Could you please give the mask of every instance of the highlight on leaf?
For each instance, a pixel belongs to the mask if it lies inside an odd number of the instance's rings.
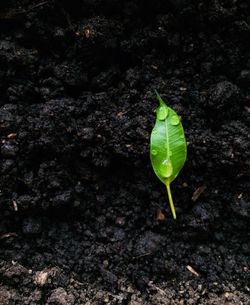
[[[158,178],[163,182],[167,189],[168,196],[173,218],[176,219],[176,214],[171,194],[170,183],[177,177],[185,162],[187,153],[186,142],[183,128],[179,117],[174,110],[167,106],[156,90],[156,96],[159,102],[159,106],[156,111],[156,121],[151,134],[150,143],[150,158],[153,169]]]

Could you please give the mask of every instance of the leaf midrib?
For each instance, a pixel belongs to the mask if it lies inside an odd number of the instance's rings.
[[[167,160],[168,160],[170,156],[169,155],[169,133],[168,126],[167,117],[165,120],[165,131],[167,143]]]

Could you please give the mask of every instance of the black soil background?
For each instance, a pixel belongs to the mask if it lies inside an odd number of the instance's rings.
[[[217,0],[209,1],[161,0],[157,1],[129,0],[38,1],[22,0],[7,0],[0,3],[0,127],[1,145],[0,168],[0,304],[43,304],[70,305],[127,304],[131,305],[154,304],[249,304],[249,220],[250,216],[249,195],[249,172],[250,28],[250,1]],[[171,219],[166,190],[154,174],[149,160],[149,139],[155,118],[154,110],[157,106],[154,89],[158,90],[167,103],[181,116],[188,144],[188,160],[172,187],[178,221]]]

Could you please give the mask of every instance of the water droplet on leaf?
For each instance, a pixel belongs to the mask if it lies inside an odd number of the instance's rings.
[[[157,155],[157,151],[155,150],[153,150],[151,151],[152,155]]]
[[[161,120],[165,120],[166,116],[167,118],[168,112],[168,108],[164,106],[161,106],[161,107],[157,109],[157,119]]]
[[[180,122],[180,120],[178,116],[176,115],[172,116],[172,117],[170,121],[171,125],[178,125]]]
[[[160,173],[164,178],[168,178],[171,177],[171,176],[173,172],[172,164],[170,159],[165,159],[160,166]]]

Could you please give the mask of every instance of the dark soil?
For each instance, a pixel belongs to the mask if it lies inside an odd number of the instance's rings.
[[[56,1],[7,0],[0,2],[0,132],[1,139],[0,176],[0,305],[20,305],[28,304],[73,305],[126,304],[130,305],[249,304],[249,224],[250,214],[249,193],[250,181],[249,142],[250,58],[250,1],[218,0],[209,1],[165,0],[154,1],[136,0],[130,1],[108,0]],[[188,161],[172,186],[178,221],[173,220],[169,209],[166,190],[154,174],[149,160],[149,138],[155,115],[154,110],[157,106],[154,89],[158,90],[167,103],[181,115],[188,143]]]

